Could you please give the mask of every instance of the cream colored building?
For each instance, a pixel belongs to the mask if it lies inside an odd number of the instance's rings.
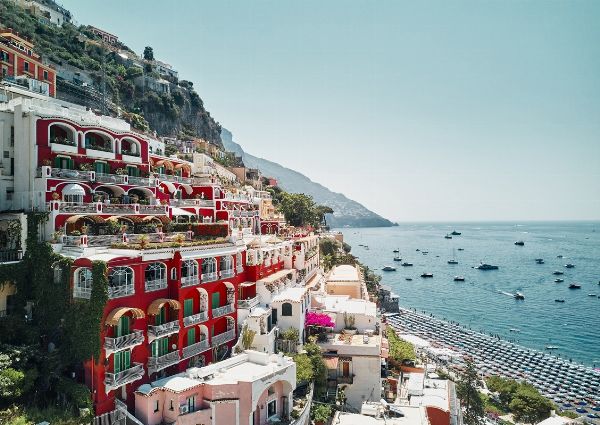
[[[368,299],[368,294],[359,267],[352,265],[341,265],[333,268],[329,275],[326,278],[326,293],[332,295],[346,295],[356,299]]]

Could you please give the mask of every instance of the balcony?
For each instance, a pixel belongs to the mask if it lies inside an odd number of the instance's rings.
[[[235,337],[235,330],[232,329],[221,334],[213,336],[212,339],[211,343],[212,347],[215,347],[219,345],[230,341],[234,339]]]
[[[235,276],[235,270],[232,268],[233,269],[223,270],[220,272],[221,278],[227,278]]]
[[[215,272],[205,273],[204,272],[201,276],[201,280],[204,284],[205,283],[217,280],[218,279],[218,275],[216,271]]]
[[[127,178],[127,176],[123,175],[114,174],[96,173],[96,182],[101,183],[122,184],[126,184]]]
[[[199,313],[189,316],[183,318],[184,326],[186,327],[198,324],[204,322],[208,320],[208,311],[204,311]]]
[[[23,255],[23,251],[21,250],[13,249],[15,250],[0,250],[0,263],[15,262],[17,262],[21,260]]]
[[[181,277],[181,287],[185,287],[199,284],[200,280],[198,275],[191,275],[193,276]]]
[[[258,305],[259,304],[259,300],[258,296],[253,297],[255,298],[251,298],[243,300],[238,300],[237,305],[238,303],[238,308],[244,308],[249,309]]]
[[[167,336],[176,333],[178,333],[180,328],[178,319],[161,325],[148,325],[148,338],[149,342],[155,339]]]
[[[119,337],[113,338],[109,337],[105,337],[104,346],[105,351],[106,349],[106,356],[118,351],[134,347],[140,345],[144,342],[144,336],[142,331],[138,330],[135,330],[130,334]]]
[[[181,357],[178,350],[158,357],[148,357],[148,373],[149,375],[176,364],[181,360]]]
[[[235,310],[234,303],[213,309],[212,310],[212,317],[215,318],[220,317],[231,313]]]
[[[133,295],[135,291],[134,290],[134,286],[132,282],[128,284],[118,285],[111,286],[109,282],[108,295],[110,299],[118,298],[126,296]]]
[[[164,215],[167,214],[167,206],[165,205],[146,205],[140,204],[139,207],[139,213],[142,214],[160,214]]]
[[[204,339],[204,340],[193,344],[183,348],[183,354],[182,359],[186,359],[205,351],[211,348],[209,344],[208,339]]]
[[[80,203],[60,202],[58,205],[58,213],[89,213],[94,214],[98,213],[98,208],[97,203]]]
[[[180,199],[178,200],[174,199],[169,201],[171,206],[175,206],[179,207],[186,206],[212,207],[214,207],[214,200],[194,199]]]
[[[151,187],[155,185],[154,179],[152,178],[139,177],[133,176],[128,176],[128,181],[130,185],[141,186],[146,186]]]
[[[89,300],[91,297],[91,288],[83,288],[75,286],[73,296],[74,298],[87,299]]]
[[[50,177],[55,178],[74,180],[88,181],[92,181],[92,171],[86,171],[66,169],[56,168],[52,168],[50,172]]]
[[[353,380],[354,374],[352,374],[348,376],[338,376],[337,379],[337,383],[340,384],[353,384]]]
[[[105,378],[104,382],[106,389],[107,394],[110,390],[114,390],[126,384],[136,381],[140,379],[144,376],[144,369],[142,363],[134,363],[134,365],[128,369],[117,373],[105,372]]]
[[[167,280],[168,279],[164,278],[163,279],[147,280],[145,282],[145,291],[148,292],[159,290],[163,289],[167,287]]]

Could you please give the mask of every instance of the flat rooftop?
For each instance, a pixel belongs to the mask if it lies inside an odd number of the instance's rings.
[[[359,414],[344,412],[336,412],[333,423],[337,425],[428,425],[429,423],[424,408],[405,406],[396,408],[402,411],[403,417],[390,417],[386,414],[385,420],[381,415],[371,416],[382,409],[380,403],[364,403],[361,410],[364,414]]]
[[[318,301],[322,303],[324,311],[339,313],[357,314],[361,314],[374,317],[376,316],[377,310],[376,304],[367,300],[351,298],[347,295],[326,295],[318,297]]]
[[[352,265],[341,265],[335,267],[329,276],[327,280],[329,282],[335,282],[342,281],[340,282],[351,281],[360,281],[359,275],[358,271],[356,267]]]
[[[295,302],[301,302],[305,296],[308,289],[307,287],[291,287],[285,289],[280,293],[273,297],[271,303],[288,301]]]

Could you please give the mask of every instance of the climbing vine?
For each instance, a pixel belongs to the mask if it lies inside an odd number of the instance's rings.
[[[101,323],[104,307],[108,300],[108,288],[107,267],[105,262],[95,260],[92,264],[92,287],[90,301],[76,301],[71,304],[68,324],[66,330],[68,341],[70,358],[74,362],[85,362],[91,358],[98,359],[100,355],[101,343],[100,337],[101,329]]]

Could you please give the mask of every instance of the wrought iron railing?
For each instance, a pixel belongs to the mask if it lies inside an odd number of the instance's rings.
[[[134,294],[134,285],[132,281],[131,283],[127,283],[122,285],[114,286],[109,285],[108,290],[108,294],[111,299],[122,297]]]
[[[172,352],[161,356],[155,357],[148,357],[148,373],[151,374],[157,372],[170,366],[178,363],[182,359],[178,351],[174,351]]]
[[[238,308],[251,308],[257,306],[259,303],[259,299],[257,295],[253,298],[242,300],[238,300]]]
[[[201,276],[201,281],[204,283],[214,281],[218,279],[217,272],[215,271],[216,272],[204,273]]]
[[[213,309],[212,310],[212,317],[215,318],[220,317],[233,312],[235,309],[234,304],[229,304],[224,306]]]
[[[52,168],[51,171],[50,176],[54,178],[71,179],[86,181],[90,181],[91,179],[92,172],[90,171],[74,170],[70,169]]]
[[[74,288],[73,297],[75,298],[88,299],[88,301],[91,297],[91,287],[89,288],[84,288],[76,286]]]
[[[208,344],[208,339],[204,339],[204,340],[193,344],[183,348],[183,354],[182,358],[185,359],[189,358],[200,353],[209,349],[210,347],[209,342]]]
[[[235,275],[235,271],[232,267],[232,269],[222,270],[220,273],[222,278],[227,278],[232,277]]]
[[[145,282],[145,291],[148,292],[154,291],[166,288],[167,286],[167,279],[165,278],[159,278],[161,279],[147,280]]]
[[[23,251],[19,249],[14,249],[12,250],[0,250],[0,263],[9,262],[21,261],[23,255]]]
[[[183,319],[184,325],[186,327],[198,324],[208,320],[208,313],[207,311],[203,311],[196,314],[184,317]]]
[[[179,332],[180,327],[178,319],[161,325],[148,325],[148,334],[149,340],[151,340],[166,336],[175,333]]]
[[[199,284],[200,280],[198,275],[190,275],[192,276],[181,277],[181,286],[184,287],[195,285]]]
[[[100,183],[125,184],[126,180],[126,176],[124,175],[113,174],[101,173],[96,173],[96,181]]]
[[[133,347],[142,344],[144,341],[144,335],[142,331],[138,330],[134,330],[130,334],[119,337],[112,338],[110,337],[105,337],[104,346],[107,356],[114,352]]]
[[[235,337],[235,330],[232,329],[225,332],[221,334],[213,336],[211,339],[211,345],[214,347],[229,341],[233,340]]]
[[[106,372],[104,381],[106,388],[107,392],[115,389],[129,383],[133,382],[142,378],[144,374],[144,369],[142,363],[134,363],[134,365],[128,369],[115,373]]]

